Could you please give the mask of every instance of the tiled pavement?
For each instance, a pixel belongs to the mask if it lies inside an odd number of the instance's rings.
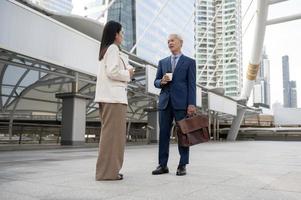
[[[161,200],[190,200],[194,199],[199,200],[301,200],[301,142],[240,141],[237,142],[228,142],[208,143],[195,146],[191,148],[190,163],[187,167],[188,172],[187,176],[179,177],[175,175],[179,156],[175,145],[171,145],[169,167],[171,173],[159,176],[152,176],[151,172],[157,165],[157,145],[137,146],[127,146],[125,154],[125,159],[123,171],[125,179],[121,181],[114,181],[98,182],[94,180],[96,158],[97,154],[97,148],[61,148],[41,150],[0,151],[0,200],[35,200],[40,199],[47,200],[58,199],[75,200],[79,199],[86,200],[94,199],[119,200],[143,200],[148,199]]]

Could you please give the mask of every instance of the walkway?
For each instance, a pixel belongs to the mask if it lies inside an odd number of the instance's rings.
[[[183,177],[176,177],[175,172],[178,160],[177,147],[172,145],[169,165],[170,173],[162,176],[152,176],[151,172],[157,165],[157,145],[141,146],[129,146],[126,150],[126,158],[123,170],[126,179],[120,181],[94,182],[94,172],[97,153],[97,148],[75,148],[44,150],[6,151],[0,151],[0,200],[35,200],[39,199],[48,200],[56,199],[75,200],[105,199],[110,200],[139,200],[152,199],[173,200],[180,199],[190,200],[194,199],[213,200],[301,200],[301,142],[293,142],[241,141],[230,143],[209,143],[196,146],[191,149],[191,163],[188,167],[188,175]]]

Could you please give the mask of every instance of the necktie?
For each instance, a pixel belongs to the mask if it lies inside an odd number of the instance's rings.
[[[176,67],[176,62],[177,56],[172,56],[172,71],[173,73]]]

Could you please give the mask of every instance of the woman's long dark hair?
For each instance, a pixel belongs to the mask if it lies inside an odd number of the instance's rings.
[[[99,60],[102,60],[109,46],[114,43],[116,35],[116,34],[120,32],[122,28],[122,26],[120,23],[113,21],[108,21],[104,27],[101,43],[101,45],[99,55]]]

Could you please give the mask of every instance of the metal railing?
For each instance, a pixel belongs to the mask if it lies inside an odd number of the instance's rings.
[[[61,129],[62,125],[58,122],[50,121],[41,122],[43,123],[29,122],[13,122],[13,134],[10,140],[9,135],[8,126],[9,122],[0,122],[0,144],[59,144],[61,140]],[[139,143],[143,142],[148,143],[149,137],[146,129],[142,127],[145,126],[146,128],[146,122],[144,125],[143,123],[140,125],[132,125],[127,136],[127,142]],[[98,143],[100,138],[101,126],[99,125],[87,125],[85,132],[85,143]]]

